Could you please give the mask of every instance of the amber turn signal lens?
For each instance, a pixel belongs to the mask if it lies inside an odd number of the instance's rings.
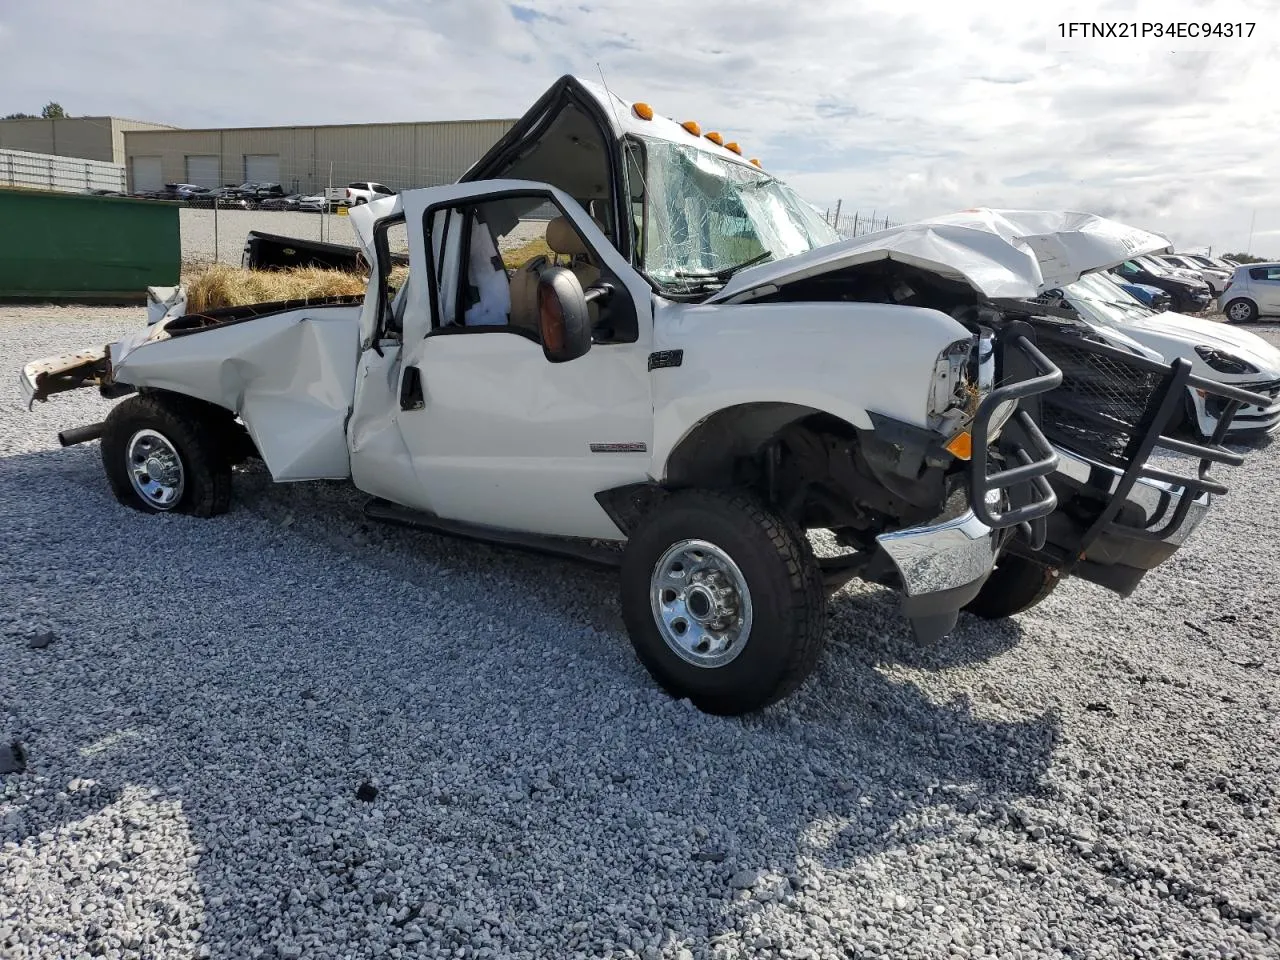
[[[945,445],[945,449],[958,459],[967,460],[971,460],[972,450],[972,437],[970,431],[966,430],[961,432],[954,437]]]
[[[645,121],[652,120],[654,114],[653,110],[647,103],[635,103],[633,109],[637,116]]]
[[[719,145],[723,145],[723,138],[720,133],[714,131],[706,133],[706,138]]]
[[[690,133],[695,136],[700,136],[701,134],[700,125],[695,121],[690,120],[682,123],[681,126]]]

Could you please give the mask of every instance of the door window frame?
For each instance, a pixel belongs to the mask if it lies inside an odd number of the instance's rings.
[[[442,315],[439,289],[448,257],[437,259],[432,234],[432,219],[438,211],[448,218],[461,213],[465,218],[459,232],[460,251],[457,266],[459,281],[454,292],[454,318],[465,316],[462,306],[463,285],[461,281],[464,270],[469,270],[469,255],[471,232],[474,219],[471,209],[496,201],[525,198],[548,202],[567,220],[600,267],[602,279],[609,276],[614,290],[613,296],[626,298],[632,318],[630,339],[608,340],[604,345],[637,342],[639,332],[639,316],[630,291],[621,277],[617,277],[597,248],[587,240],[579,224],[550,191],[524,188],[477,194],[432,204],[424,209],[420,226],[427,266],[431,325],[424,338],[445,335],[504,333],[520,336],[541,346],[541,339],[531,331],[508,323],[470,326],[456,322],[448,326],[438,324]],[[446,218],[441,237],[442,246],[449,241],[449,224]]]
[[[396,340],[403,342],[403,322],[399,323],[393,330],[388,322],[392,317],[395,304],[388,299],[388,279],[393,266],[389,248],[388,235],[389,229],[404,223],[407,232],[408,227],[405,213],[401,212],[379,219],[374,226],[374,251],[376,263],[371,266],[371,275],[376,271],[378,280],[376,309],[377,315],[373,341]],[[406,279],[403,290],[408,286],[411,276],[410,270],[410,277]]]

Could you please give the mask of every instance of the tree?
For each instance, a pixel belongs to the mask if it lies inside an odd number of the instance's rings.
[[[1221,255],[1225,258],[1242,264],[1249,263],[1255,263],[1270,262],[1263,258],[1258,257],[1245,253],[1228,253]]]
[[[17,112],[9,114],[0,119],[8,120],[17,119],[36,119],[40,118],[49,119],[54,119],[67,118],[68,116],[61,104],[51,101],[43,107],[40,115],[22,112]]]

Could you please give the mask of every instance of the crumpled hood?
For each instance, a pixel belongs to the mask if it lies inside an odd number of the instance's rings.
[[[1280,376],[1280,350],[1255,334],[1226,324],[1171,312],[1165,312],[1160,314],[1131,320],[1125,326],[1171,337],[1180,340],[1206,345],[1232,353],[1254,365],[1260,372],[1269,376]]]
[[[1032,298],[1049,288],[1072,283],[1085,273],[1108,269],[1136,256],[1173,249],[1168,238],[1086,213],[1068,211],[1005,210],[978,208],[932,218],[825,246],[812,251],[742,270],[707,302],[744,300],[796,281],[864,263],[890,258],[966,283],[988,298]]]

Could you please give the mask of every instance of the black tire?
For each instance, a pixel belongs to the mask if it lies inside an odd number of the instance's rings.
[[[1227,323],[1249,323],[1254,321],[1258,318],[1259,312],[1256,304],[1243,298],[1238,298],[1229,302],[1222,312]],[[1234,308],[1245,308],[1237,311],[1240,315],[1233,317],[1232,312]]]
[[[802,684],[819,661],[824,642],[827,598],[818,566],[805,536],[752,495],[692,490],[674,494],[648,515],[627,543],[622,566],[621,600],[623,617],[638,658],[658,683],[673,696],[690,699],[702,712],[719,715],[738,715],[758,710],[787,696]],[[705,540],[727,555],[740,571],[750,598],[752,618],[738,654],[723,665],[698,666],[682,658],[665,640],[651,605],[651,580],[663,555],[674,545],[687,540]]]
[[[174,512],[209,518],[228,511],[231,497],[231,466],[219,417],[230,418],[230,414],[200,402],[172,395],[146,395],[131,396],[112,409],[105,420],[101,442],[101,452],[105,471],[115,497],[123,504],[146,513]],[[155,431],[177,452],[182,468],[181,495],[170,505],[158,506],[135,489],[129,466],[130,442],[142,430]]]
[[[1049,596],[1061,581],[1056,572],[1043,565],[1016,555],[1004,555],[999,560],[995,568],[977,596],[962,609],[982,619],[993,620],[1005,618],[1032,608]]]

